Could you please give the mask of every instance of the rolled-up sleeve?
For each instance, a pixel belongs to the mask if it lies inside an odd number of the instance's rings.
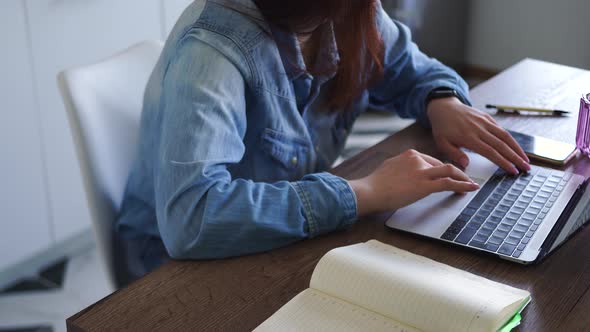
[[[470,105],[468,85],[457,73],[437,60],[429,57],[419,50],[418,46],[412,41],[411,32],[407,27],[400,23],[391,19],[381,7],[377,17],[377,23],[384,45],[384,74],[382,79],[369,90],[371,108],[387,111],[396,111],[400,116],[408,118],[416,118],[424,127],[431,127],[426,112],[426,100],[429,93],[438,88],[447,88],[456,90],[461,97],[463,103]]]
[[[243,140],[247,129],[245,83],[244,75],[235,64],[214,48],[194,37],[186,36],[178,47],[177,54],[168,67],[163,84],[161,135],[155,178],[156,210],[160,235],[171,257],[178,259],[204,259],[228,257],[264,251],[286,245],[305,238],[348,227],[357,218],[356,199],[347,181],[337,176],[326,173],[308,175],[298,182],[261,183],[245,179],[233,179],[227,167],[241,161],[246,150]]]
[[[352,225],[357,217],[356,197],[352,189],[347,181],[337,176],[327,173],[320,173],[306,176],[302,181],[292,183],[297,193],[303,206],[304,216],[307,222],[310,237],[326,233],[332,230]],[[338,207],[338,210],[325,210],[331,206]]]

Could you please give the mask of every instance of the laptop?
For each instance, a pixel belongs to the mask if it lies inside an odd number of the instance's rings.
[[[590,219],[590,190],[587,191],[585,178],[579,175],[537,166],[533,166],[530,172],[516,176],[509,175],[485,158],[472,152],[467,152],[471,162],[465,172],[482,187],[474,193],[458,194],[447,192],[433,194],[411,205],[398,210],[388,219],[386,225],[391,228],[490,253],[515,262],[526,264],[537,262],[561,245]]]

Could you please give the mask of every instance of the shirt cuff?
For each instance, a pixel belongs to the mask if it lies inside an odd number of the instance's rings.
[[[301,181],[292,183],[302,203],[302,211],[307,223],[309,237],[313,237],[333,231],[350,227],[357,219],[357,203],[356,196],[349,183],[344,179],[329,173],[319,173],[305,176]]]

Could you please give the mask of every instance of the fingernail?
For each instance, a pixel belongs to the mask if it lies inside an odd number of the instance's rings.
[[[528,171],[532,170],[531,169],[531,166],[529,164],[525,164],[523,165],[525,170]]]
[[[478,183],[472,182],[472,187],[476,189],[479,189],[480,187],[480,185]]]
[[[511,169],[512,174],[517,175],[520,173],[518,169],[514,166],[512,166]]]
[[[530,159],[529,159],[528,155],[525,154],[526,161],[529,163],[530,163]]]
[[[464,168],[466,168],[467,167],[469,163],[469,159],[466,157],[461,157],[459,161],[459,165]]]

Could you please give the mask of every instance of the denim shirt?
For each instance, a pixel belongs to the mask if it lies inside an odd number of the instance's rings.
[[[468,103],[467,85],[455,72],[435,60],[424,55],[411,40],[410,32],[404,25],[392,20],[380,7],[377,22],[385,48],[384,77],[365,91],[345,110],[327,110],[322,107],[326,88],[337,69],[338,52],[331,24],[323,27],[323,40],[317,58],[321,65],[333,65],[334,71],[326,75],[314,77],[301,70],[305,65],[296,36],[270,26],[251,0],[197,0],[186,9],[170,35],[146,88],[137,157],[131,171],[116,228],[125,239],[154,238],[141,255],[149,262],[153,245],[163,247],[170,257],[178,259],[207,259],[228,257],[264,251],[287,245],[296,241],[348,227],[357,220],[356,196],[347,181],[326,171],[341,152],[355,119],[368,108],[397,112],[400,116],[417,118],[425,127],[429,125],[425,110],[425,98],[434,88],[444,87],[456,89]]]

